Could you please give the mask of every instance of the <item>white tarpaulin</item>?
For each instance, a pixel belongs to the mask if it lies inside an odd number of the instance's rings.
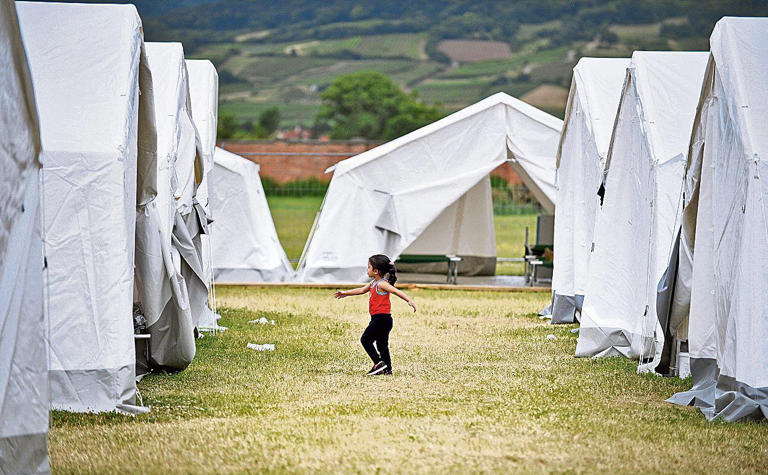
[[[555,213],[554,244],[554,264],[552,285],[553,297],[551,310],[553,323],[572,323],[576,321],[576,313],[580,312],[589,272],[589,261],[596,213],[600,201],[598,190],[602,182],[604,168],[623,83],[630,60],[618,58],[582,58],[574,69],[557,158],[557,195]]]
[[[669,324],[677,337],[688,340],[694,386],[691,391],[677,394],[669,401],[699,406],[708,418],[722,418],[729,421],[768,418],[768,249],[768,188],[761,184],[768,178],[768,164],[762,160],[768,156],[768,60],[764,49],[768,41],[768,18],[725,18],[717,23],[710,39],[711,54],[691,138],[685,184],[686,205],[679,248],[679,263]]]
[[[157,135],[157,195],[154,200],[137,209],[136,274],[136,294],[151,337],[149,366],[169,371],[184,369],[195,356],[194,323],[190,306],[186,281],[182,275],[180,254],[173,244],[173,229],[178,212],[175,199],[179,181],[176,173],[176,165],[182,153],[195,153],[193,138],[191,150],[184,150],[183,136],[190,130],[194,131],[187,111],[188,91],[183,49],[181,43],[146,43],[148,64],[151,71]],[[187,166],[183,171],[186,178],[191,167]],[[187,193],[185,189],[178,196],[182,197]],[[192,188],[186,182],[182,188]],[[194,161],[187,159],[188,165]]]
[[[607,173],[603,205],[599,208],[593,237],[594,247],[589,265],[589,280],[586,287],[576,356],[624,356],[634,358],[653,355],[656,314],[656,288],[667,266],[681,209],[682,178],[689,136],[708,55],[702,52],[635,52],[625,80],[606,165]]]
[[[489,173],[509,158],[531,191],[547,210],[553,211],[555,158],[562,121],[503,93],[498,93],[418,130],[337,164],[321,210],[311,233],[298,269],[298,281],[355,282],[364,280],[367,260],[371,254],[383,253],[395,259],[411,246],[418,251],[432,254],[460,249],[470,256],[495,257],[495,251],[487,248],[492,238],[485,229],[464,232],[459,221],[470,214],[492,216],[492,205],[486,184]],[[433,249],[430,242],[416,242],[435,221],[443,223],[445,232],[454,237],[449,248]],[[459,200],[471,191],[465,201],[475,201],[483,205],[481,209],[464,210],[465,203]],[[458,217],[452,222],[440,218],[445,213]]]
[[[133,5],[95,5],[19,2],[17,6],[23,41],[27,50],[41,126],[44,194],[45,248],[48,267],[47,302],[51,329],[50,340],[52,407],[76,411],[108,411],[128,407],[135,402],[135,356],[132,317],[136,207],[151,201],[155,194],[155,146],[152,101],[140,19]]]
[[[213,171],[217,129],[218,93],[218,76],[212,63],[207,60],[185,60],[188,72],[192,116],[199,138],[201,148],[203,169],[194,199],[196,211],[185,218],[191,236],[200,259],[203,280],[208,290],[213,281],[213,268],[209,226],[215,217],[209,201],[211,183],[210,178]],[[210,308],[208,292],[204,296],[190,288],[190,296],[193,313],[199,315],[196,321],[199,328],[212,328],[216,326],[216,316]]]
[[[259,166],[251,161],[220,148],[215,148],[215,170],[212,175],[210,200],[212,208],[216,210],[216,220],[212,230],[214,272],[217,282],[273,282],[288,281],[292,279],[294,271],[280,243],[268,205],[259,175]]]
[[[49,402],[46,334],[48,329],[43,309],[43,257],[40,224],[41,220],[39,163],[40,140],[37,114],[25,51],[21,39],[13,2],[1,2],[0,7],[0,473],[48,473],[47,437]]]

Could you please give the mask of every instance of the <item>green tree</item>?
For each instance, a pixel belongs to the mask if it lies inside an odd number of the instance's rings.
[[[279,126],[281,116],[278,107],[269,107],[260,114],[258,121],[258,125],[265,135],[265,136],[269,136],[275,132],[276,132]]]
[[[217,126],[217,134],[218,138],[222,139],[233,138],[237,133],[239,129],[239,126],[233,115],[223,114],[219,116]]]
[[[347,139],[358,137],[374,140],[390,140],[419,128],[440,118],[441,114],[437,109],[419,102],[414,94],[406,94],[388,77],[378,72],[363,71],[342,76],[336,79],[322,94],[322,106],[316,117],[316,123],[329,126],[332,139]]]

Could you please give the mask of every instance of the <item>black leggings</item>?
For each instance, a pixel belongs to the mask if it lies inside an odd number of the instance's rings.
[[[392,366],[388,344],[389,334],[393,326],[393,320],[390,314],[376,314],[371,316],[371,320],[368,326],[363,333],[360,340],[362,345],[374,364],[383,361],[391,370]],[[373,346],[375,341],[376,347]]]

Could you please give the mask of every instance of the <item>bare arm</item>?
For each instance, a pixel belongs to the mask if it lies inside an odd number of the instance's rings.
[[[350,296],[358,295],[362,295],[366,293],[370,290],[371,283],[369,283],[364,286],[357,288],[349,290],[343,291],[340,290],[335,293],[334,296],[337,299],[341,299]]]
[[[416,306],[414,302],[410,298],[407,294],[385,281],[380,281],[379,286],[382,289],[395,295],[405,301],[407,304],[413,308],[414,312],[416,312]]]

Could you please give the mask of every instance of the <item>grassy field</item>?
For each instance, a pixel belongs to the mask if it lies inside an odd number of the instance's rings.
[[[322,197],[296,197],[268,196],[267,198],[279,238],[290,260],[300,257],[311,227],[322,203]],[[536,214],[530,214],[495,216],[495,227],[498,257],[522,257],[525,238],[525,226],[529,227],[530,241],[535,240],[536,222]],[[497,267],[497,275],[523,275],[524,271],[522,263],[500,263]]]
[[[365,298],[332,301],[329,289],[251,289],[219,288],[218,297],[225,333],[198,339],[198,355],[186,371],[175,375],[150,375],[138,385],[151,413],[137,417],[54,413],[51,434],[53,470],[57,473],[202,473],[291,472],[336,473],[596,472],[763,473],[768,459],[768,433],[764,424],[709,423],[696,409],[672,406],[663,399],[690,386],[690,382],[636,374],[635,363],[624,359],[573,359],[576,337],[569,326],[549,327],[535,315],[548,299],[547,293],[501,293],[412,290],[420,313],[412,314],[402,302],[394,302],[395,325],[391,338],[395,376],[365,377],[369,363],[357,340],[367,321]],[[245,348],[247,343],[275,343],[275,352],[258,352]],[[275,321],[275,325],[251,325],[246,322],[262,317]]]

